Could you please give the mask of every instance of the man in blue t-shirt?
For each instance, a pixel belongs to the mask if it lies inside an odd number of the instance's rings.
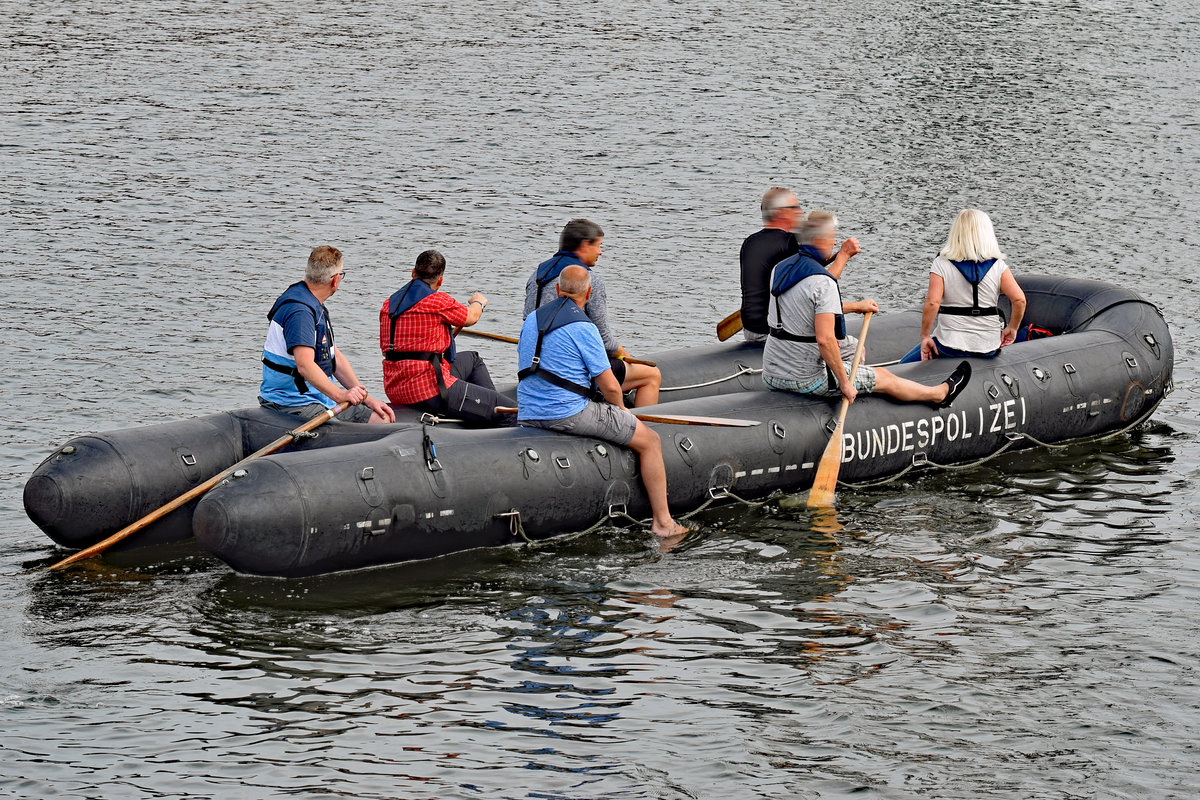
[[[332,326],[324,304],[339,288],[345,276],[341,251],[334,247],[323,245],[315,248],[309,256],[303,281],[293,284],[277,299],[268,315],[269,327],[262,355],[263,373],[259,397],[260,405],[310,419],[343,402],[352,403],[338,418],[350,422],[395,422],[395,414],[388,405],[369,396],[358,380],[348,360],[335,346]],[[330,379],[336,377],[340,387]]]
[[[665,538],[685,533],[692,529],[673,520],[667,500],[667,484],[660,437],[625,408],[620,384],[613,373],[599,332],[583,311],[591,292],[591,274],[584,266],[574,265],[562,269],[555,289],[557,299],[527,316],[521,331],[518,347],[519,384],[517,389],[518,424],[576,435],[590,436],[631,448],[638,454],[642,478],[652,510],[652,532]]]

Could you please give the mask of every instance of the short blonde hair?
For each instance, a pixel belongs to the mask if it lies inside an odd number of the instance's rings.
[[[342,270],[343,258],[341,251],[335,247],[327,245],[320,245],[312,250],[308,259],[304,280],[316,286],[323,286],[332,282],[333,276]]]
[[[799,244],[805,245],[810,244],[825,233],[830,227],[836,231],[838,224],[837,216],[832,212],[823,210],[814,210],[807,213],[799,225],[795,235]]]
[[[995,234],[992,222],[987,214],[977,209],[966,209],[959,212],[954,221],[940,255],[952,261],[985,261],[989,259],[1005,259],[1004,254],[1000,250]]]

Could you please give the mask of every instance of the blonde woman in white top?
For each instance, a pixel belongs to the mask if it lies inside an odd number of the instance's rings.
[[[928,290],[923,310],[920,343],[901,359],[901,363],[938,358],[995,357],[1003,346],[1014,342],[1026,307],[1026,299],[1000,251],[991,221],[987,214],[975,208],[959,211],[942,251],[931,265]],[[1006,324],[996,304],[1001,292],[1011,301],[1011,317]]]

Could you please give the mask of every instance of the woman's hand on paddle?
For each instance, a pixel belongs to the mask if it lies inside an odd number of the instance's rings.
[[[862,314],[869,313],[878,313],[879,309],[877,302],[873,299],[865,299],[852,303],[844,304],[844,312],[849,313],[857,313]]]

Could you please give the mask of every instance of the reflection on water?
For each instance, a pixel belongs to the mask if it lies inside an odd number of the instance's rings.
[[[774,794],[801,785],[838,796],[918,760],[922,784],[937,787],[965,779],[982,792],[995,781],[960,755],[970,751],[994,766],[1020,750],[1055,772],[1113,767],[1112,744],[1130,724],[1155,724],[1156,710],[1144,707],[1126,723],[1139,688],[1169,676],[1130,672],[1128,641],[1110,664],[1088,638],[1131,635],[1115,600],[1164,604],[1169,586],[1144,574],[1168,538],[1152,520],[1178,510],[1160,479],[1172,457],[1160,430],[1080,451],[1020,453],[955,478],[926,475],[907,484],[839,493],[836,509],[722,506],[700,516],[705,528],[664,555],[649,533],[614,529],[557,544],[462,555],[417,565],[292,582],[235,576],[197,555],[119,566],[101,562],[66,578],[42,573],[30,578],[20,646],[30,669],[52,679],[7,706],[21,721],[5,743],[36,780],[67,766],[64,747],[88,753],[93,782],[119,780],[113,751],[94,736],[96,725],[155,768],[127,784],[134,792],[170,791],[179,771],[208,776],[203,785],[244,786],[253,794],[322,792],[330,768],[358,796],[471,794],[477,786],[508,792],[535,785],[550,797],[624,794],[632,781],[653,782],[656,796],[684,796],[702,786]],[[1141,526],[1093,519],[1099,503],[1144,507]],[[67,705],[92,722],[70,733],[37,709]],[[1079,691],[1080,670],[1123,676],[1125,683]],[[151,737],[110,719],[116,712],[145,720],[172,735]],[[1020,794],[1034,793],[1043,782],[1031,771],[1005,785]]]

